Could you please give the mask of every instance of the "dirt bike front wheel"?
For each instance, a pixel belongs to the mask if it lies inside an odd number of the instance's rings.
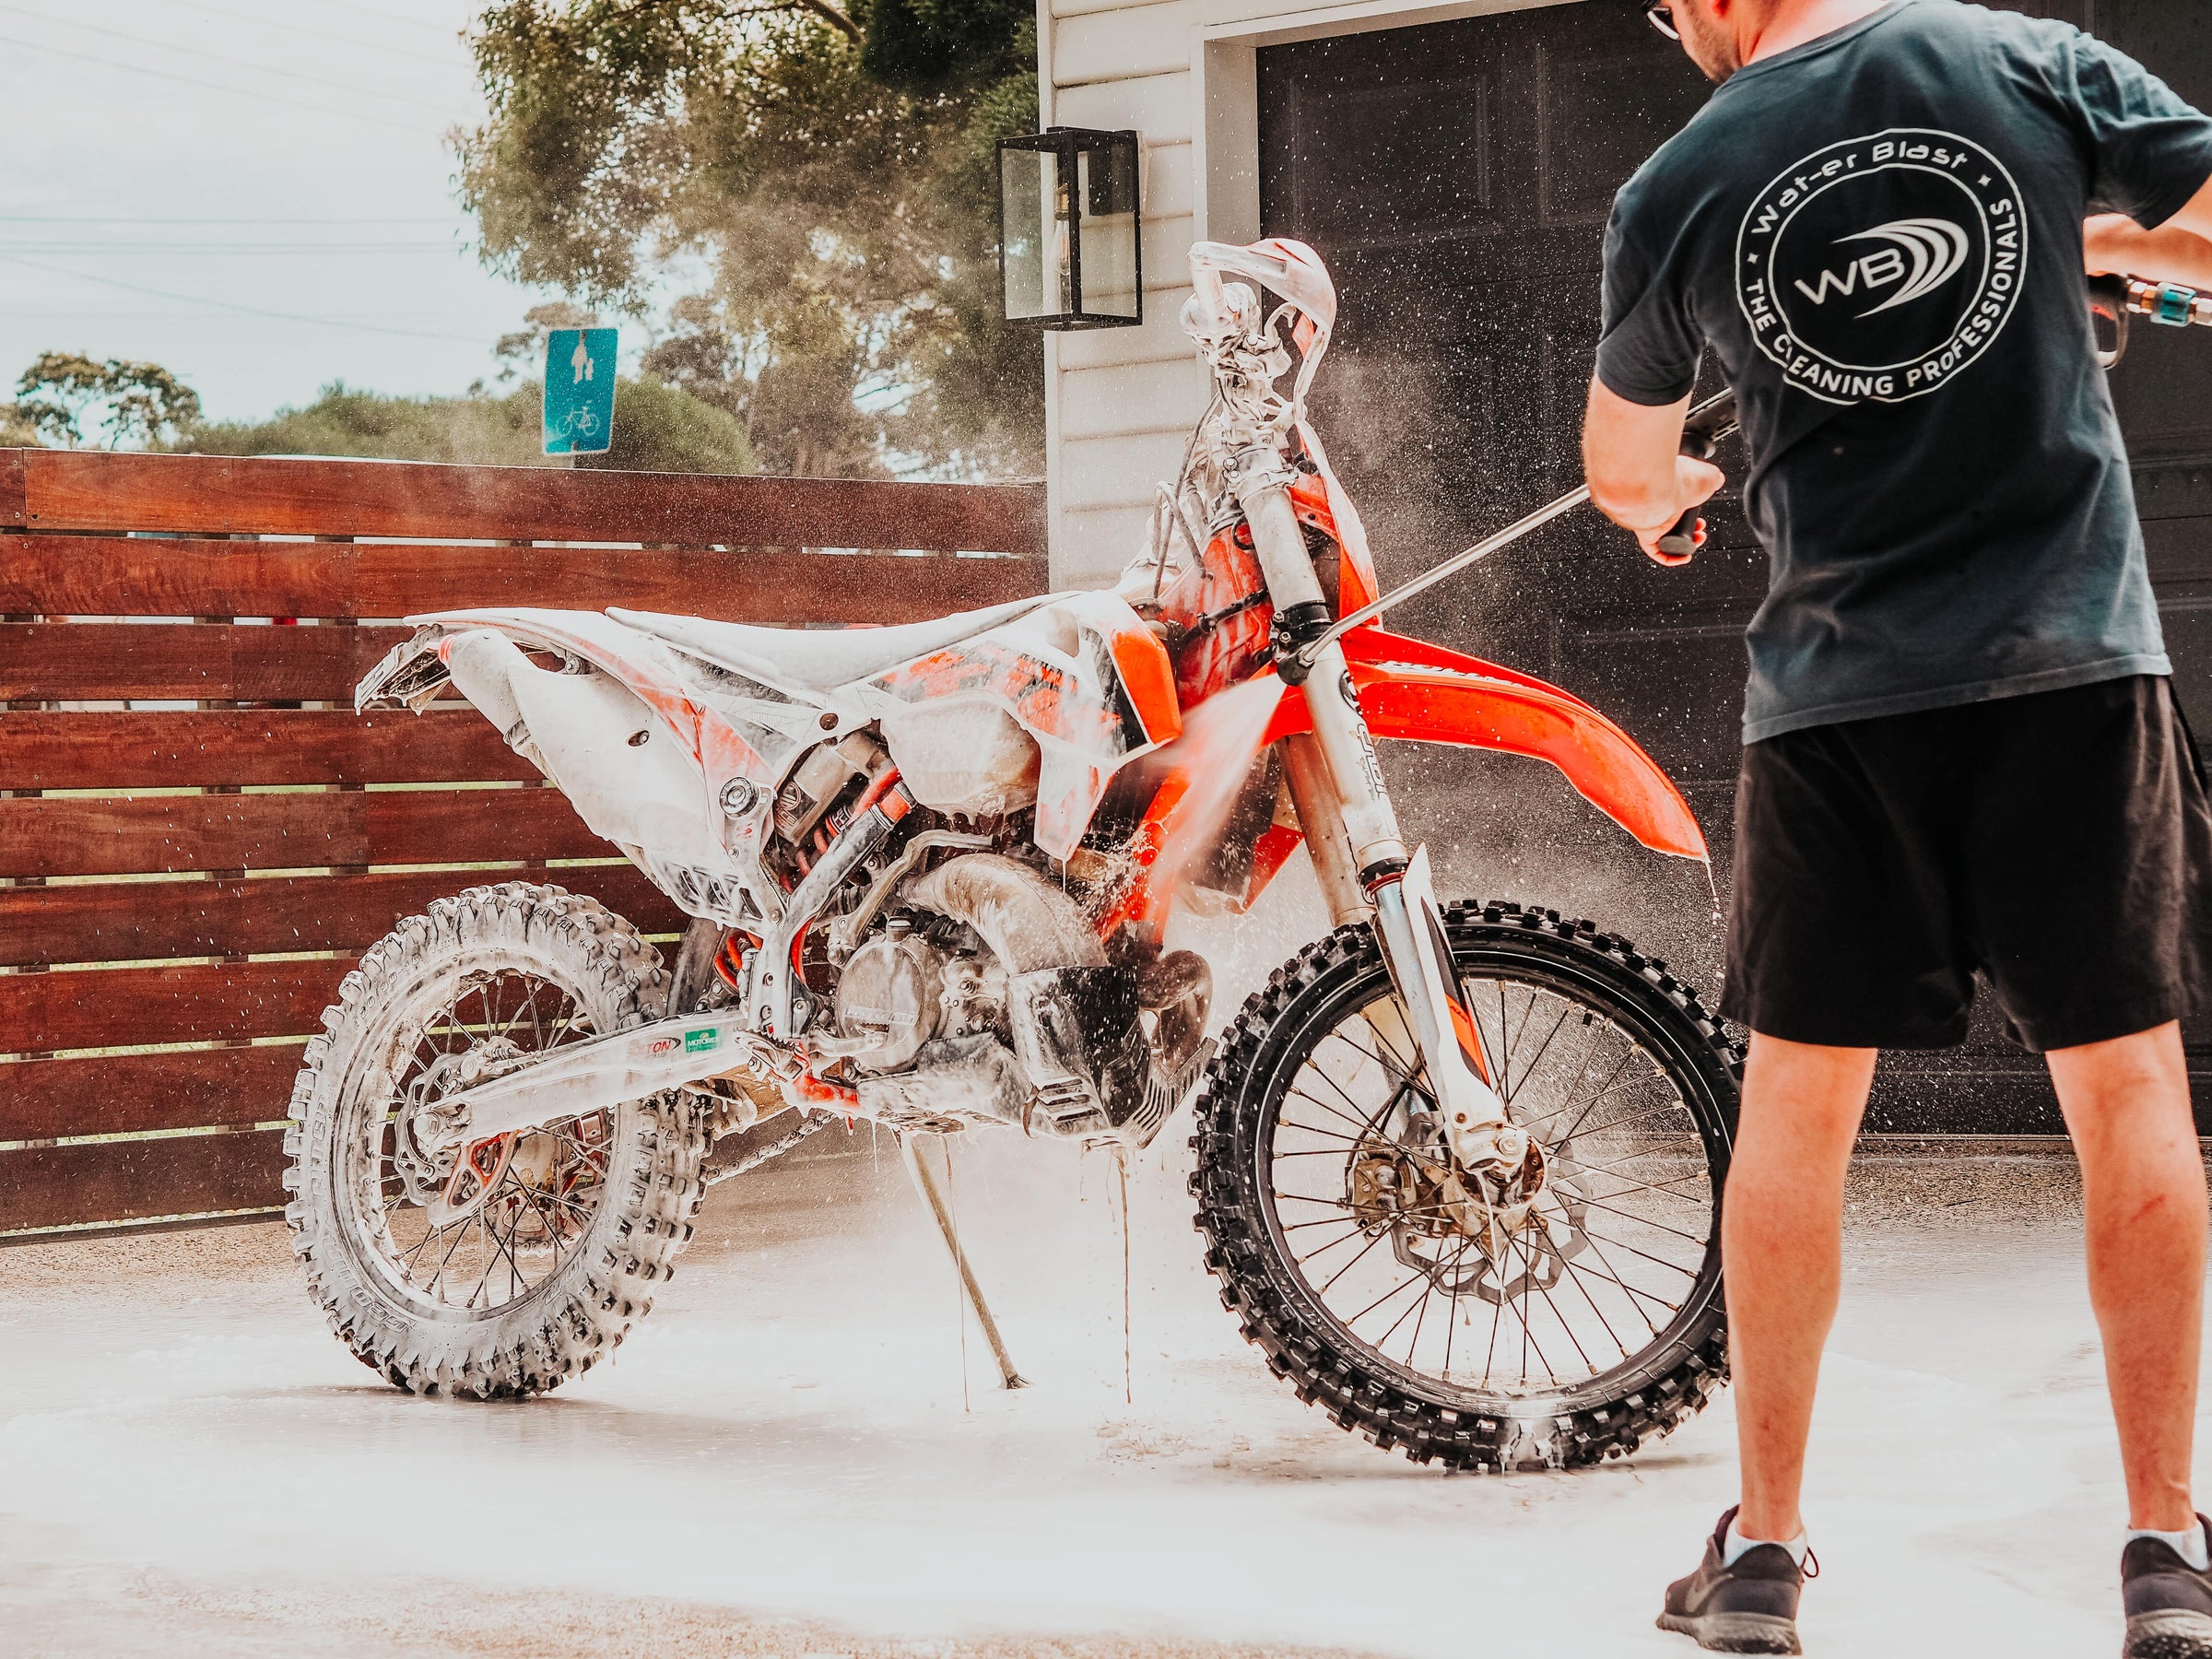
[[[1371,928],[1342,927],[1279,969],[1225,1031],[1198,1106],[1193,1193],[1223,1300],[1275,1371],[1346,1429],[1418,1460],[1467,1468],[1573,1467],[1628,1453],[1700,1410],[1726,1376],[1718,1220],[1737,1104],[1740,1054],[1687,987],[1622,941],[1551,912],[1461,902],[1446,910],[1446,935],[1501,1099],[1535,1144],[1543,1175],[1509,1204],[1476,1202],[1452,1159]]]
[[[365,954],[304,1053],[287,1134],[287,1219],[311,1292],[348,1349],[397,1387],[486,1400],[541,1393],[590,1368],[642,1316],[688,1237],[700,1192],[705,1134],[697,1113],[675,1092],[624,1102],[464,1149],[439,1103],[503,1063],[635,1026],[658,1014],[668,985],[656,951],[625,921],[586,896],[520,882],[466,890],[406,920]]]

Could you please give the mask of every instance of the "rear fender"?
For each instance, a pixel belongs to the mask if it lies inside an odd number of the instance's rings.
[[[556,783],[591,830],[634,858],[641,852],[658,864],[712,869],[728,863],[706,808],[699,759],[662,728],[646,703],[610,675],[551,672],[532,663],[513,641],[491,629],[479,629],[447,637],[440,645],[456,687],[496,724],[512,710],[508,740]]]
[[[1694,814],[1668,775],[1620,728],[1596,710],[1547,682],[1477,658],[1371,626],[1352,629],[1342,641],[1359,706],[1373,736],[1490,749],[1542,759],[1559,770],[1575,790],[1647,847],[1673,855],[1705,860],[1708,847]],[[1265,736],[1267,742],[1312,728],[1302,688],[1285,687]]]
[[[611,677],[651,709],[709,771],[723,771],[726,776],[743,775],[768,788],[777,781],[775,770],[719,715],[689,695],[677,653],[659,641],[598,612],[518,608],[510,610],[473,610],[434,614],[413,619],[453,634],[471,628],[489,628],[524,645],[544,646],[587,663]]]
[[[388,655],[357,688],[356,709],[398,705],[420,709],[449,677],[514,743],[512,722],[520,708],[512,693],[500,694],[501,678],[519,678],[510,664],[477,678],[473,688],[453,674],[451,654],[470,634],[485,629],[524,649],[547,650],[596,669],[641,706],[638,726],[672,739],[697,776],[696,825],[718,827],[723,852],[714,862],[757,855],[774,787],[803,744],[793,740],[777,742],[772,759],[757,740],[770,735],[740,731],[724,713],[689,694],[679,655],[660,642],[597,612],[516,608],[455,611],[410,618],[419,625],[415,638]],[[719,805],[731,780],[742,778],[755,785],[756,807],[738,818],[725,818]],[[541,723],[554,720],[551,700],[559,692],[524,681],[540,691]],[[552,733],[525,723],[547,758]],[[550,773],[582,810],[584,802],[569,779]],[[586,811],[585,819],[604,835],[606,831]]]

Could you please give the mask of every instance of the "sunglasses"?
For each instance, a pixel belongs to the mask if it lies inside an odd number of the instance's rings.
[[[1680,41],[1680,34],[1673,19],[1671,0],[1654,0],[1644,8],[1644,16],[1652,27],[1670,41]]]

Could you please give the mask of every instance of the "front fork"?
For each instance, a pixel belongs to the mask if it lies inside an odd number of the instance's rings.
[[[1426,847],[1407,853],[1340,642],[1329,641],[1305,667],[1296,653],[1334,622],[1287,490],[1293,478],[1273,449],[1262,446],[1241,455],[1231,477],[1275,608],[1277,672],[1304,689],[1313,728],[1313,749],[1291,755],[1290,780],[1335,921],[1351,920],[1352,882],[1347,880],[1341,853],[1347,849],[1357,890],[1373,909],[1373,924],[1456,1158],[1468,1171],[1520,1170],[1528,1150],[1527,1135],[1511,1123],[1495,1089],[1479,1034],[1465,1001],[1433,889]]]

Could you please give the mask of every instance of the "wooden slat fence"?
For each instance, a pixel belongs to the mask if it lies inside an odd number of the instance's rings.
[[[420,612],[474,606],[630,606],[773,624],[897,623],[1037,593],[1045,582],[1041,488],[0,450],[0,1235],[264,1211],[279,1205],[280,1129],[300,1045],[359,950],[439,895],[526,871],[598,897],[653,934],[677,930],[684,918],[465,707],[355,717],[351,688]]]

